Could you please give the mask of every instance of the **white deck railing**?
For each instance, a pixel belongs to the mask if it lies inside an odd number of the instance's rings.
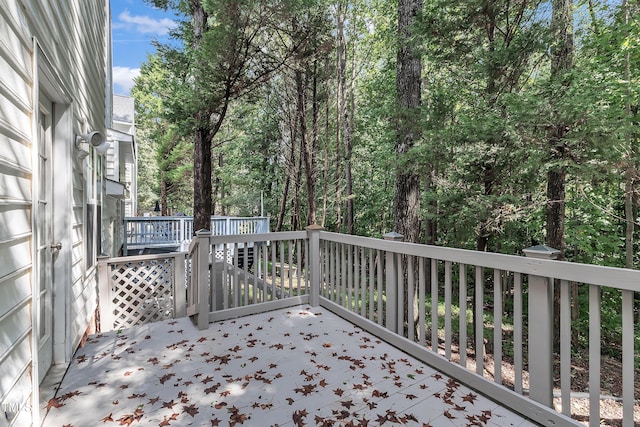
[[[543,425],[576,425],[569,417],[572,399],[571,368],[573,359],[571,343],[573,328],[570,311],[575,293],[569,292],[571,285],[589,296],[588,337],[582,337],[589,342],[589,424],[596,427],[600,422],[601,377],[606,374],[601,367],[601,293],[603,287],[613,288],[622,298],[622,344],[623,412],[620,416],[624,427],[634,425],[634,326],[634,298],[640,287],[640,271],[413,244],[330,233],[311,228],[308,232],[275,233],[251,236],[201,236],[192,243],[191,257],[200,261],[193,265],[190,295],[204,296],[191,302],[200,327],[206,327],[208,322],[278,307],[302,303],[324,306],[501,403]],[[213,262],[209,256],[213,247],[244,245],[254,242],[254,262],[252,270],[237,269],[238,259]],[[561,325],[553,325],[553,282],[560,284]],[[559,380],[554,382],[554,356],[552,338],[554,328],[560,330]],[[560,395],[560,409],[556,413],[553,400],[556,388]],[[512,382],[503,375],[508,366],[516,374]],[[272,245],[260,245],[268,239]],[[475,340],[468,339],[475,332]]]
[[[127,256],[130,252],[153,248],[187,248],[194,234],[192,217],[178,216],[167,216],[165,217],[128,217],[124,219],[124,234],[123,255]],[[235,235],[265,233],[269,232],[269,217],[229,217],[211,216],[211,229],[214,235]]]

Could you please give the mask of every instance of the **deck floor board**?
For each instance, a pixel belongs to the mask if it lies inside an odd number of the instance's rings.
[[[485,397],[479,395],[325,309],[304,307],[286,309],[210,324],[208,330],[198,331],[188,319],[171,320],[91,336],[84,347],[78,350],[55,398],[48,403],[49,410],[44,421],[44,427],[113,425],[154,426],[341,426],[348,425],[359,426],[531,426],[535,425]]]

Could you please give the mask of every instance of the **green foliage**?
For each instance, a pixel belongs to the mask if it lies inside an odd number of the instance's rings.
[[[396,110],[397,2],[380,0],[352,0],[342,3],[346,14],[345,26],[349,124],[353,139],[352,168],[356,234],[375,237],[392,230],[395,171],[417,171],[423,183],[421,220],[435,222],[436,244],[518,254],[526,247],[546,241],[547,172],[561,166],[567,173],[565,236],[567,261],[625,266],[625,172],[633,171],[634,220],[637,224],[639,159],[638,134],[640,95],[640,34],[638,5],[630,4],[632,18],[626,22],[620,2],[593,1],[576,9],[574,58],[571,72],[557,79],[551,72],[550,2],[535,1],[436,0],[425,2],[411,41],[424,57],[422,105],[416,119],[422,137],[404,158],[394,156]],[[337,2],[325,0],[236,1],[210,0],[203,2],[209,18],[200,49],[194,50],[190,3],[183,0],[154,0],[157,6],[175,9],[184,19],[174,34],[183,42],[178,46],[158,46],[158,55],[150,56],[133,91],[138,110],[142,209],[152,206],[165,184],[168,205],[189,213],[192,154],[190,136],[198,123],[193,112],[201,111],[215,136],[212,151],[215,213],[258,215],[263,192],[265,214],[283,218],[283,229],[304,226],[310,198],[318,205],[318,217],[327,230],[336,231],[344,228],[345,184],[344,119],[339,111],[335,40]],[[603,335],[618,340],[619,297],[607,291],[603,292]],[[315,141],[315,193],[308,199],[301,141],[302,123],[306,125],[308,140]],[[296,76],[303,80],[305,116],[300,118]],[[549,138],[559,121],[565,124],[561,140],[553,148]],[[581,293],[581,308],[587,303]]]
[[[173,124],[171,99],[173,95],[173,83],[176,79],[160,55],[151,55],[143,66],[132,90],[132,95],[136,101],[139,184],[139,204],[143,212],[150,212],[159,200],[169,214],[180,212],[189,214],[192,210],[193,183],[192,176],[192,146],[179,134],[180,124]]]

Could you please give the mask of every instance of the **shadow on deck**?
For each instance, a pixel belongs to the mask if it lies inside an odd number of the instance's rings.
[[[168,320],[92,336],[76,355],[55,398],[49,401],[44,426],[142,425],[255,426],[351,425],[356,426],[402,425],[417,426],[530,426],[534,424],[464,386],[323,308],[298,306],[210,324],[208,330],[198,331],[187,318]]]

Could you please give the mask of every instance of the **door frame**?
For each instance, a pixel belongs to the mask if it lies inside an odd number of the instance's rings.
[[[61,243],[62,248],[53,252],[51,267],[52,285],[52,364],[68,363],[72,355],[69,335],[71,318],[70,314],[71,282],[71,248],[73,165],[72,159],[73,149],[73,117],[70,93],[45,53],[41,44],[34,37],[33,42],[33,79],[32,103],[34,109],[32,123],[33,140],[32,157],[33,172],[32,181],[33,185],[32,192],[35,198],[38,193],[40,174],[38,162],[40,140],[38,140],[41,92],[52,102],[51,120],[52,124],[51,147],[50,154],[53,180],[51,197],[52,209],[51,221],[52,225],[52,242]],[[38,374],[38,334],[39,326],[37,316],[39,266],[37,260],[37,248],[32,244],[32,308],[32,349],[32,374],[34,390],[38,390],[41,380]],[[32,209],[32,230],[36,230],[37,220],[40,216],[37,200],[33,200]]]

